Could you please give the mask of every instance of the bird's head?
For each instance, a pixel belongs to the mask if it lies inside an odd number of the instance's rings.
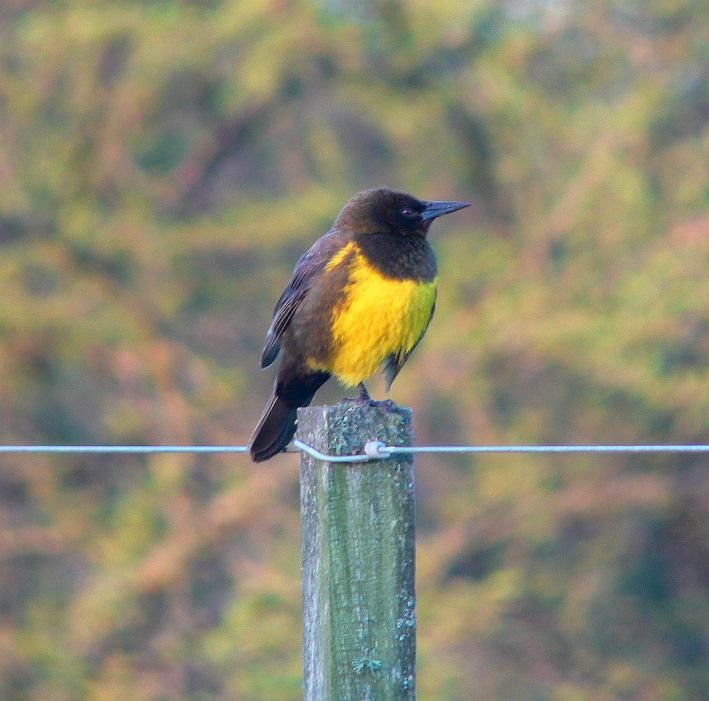
[[[377,188],[358,193],[351,198],[340,212],[335,222],[336,226],[349,228],[360,233],[386,233],[396,235],[414,235],[425,236],[433,220],[439,217],[469,206],[469,202],[455,201],[434,201],[420,200],[408,194],[383,188]]]

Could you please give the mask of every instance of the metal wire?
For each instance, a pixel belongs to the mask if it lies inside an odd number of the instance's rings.
[[[0,453],[68,453],[139,454],[172,453],[248,453],[248,446],[149,446],[125,445],[0,445]]]
[[[362,454],[333,456],[321,452],[309,445],[295,438],[292,445],[317,459],[325,462],[342,463],[367,462],[373,458],[368,453]],[[368,445],[373,442],[367,442]]]
[[[709,445],[554,445],[538,446],[528,445],[448,446],[389,446],[377,441],[369,441],[365,444],[364,453],[353,455],[328,455],[301,441],[296,439],[290,448],[290,452],[303,451],[319,460],[335,463],[354,463],[387,458],[397,454],[442,453],[446,454],[501,453],[546,453],[551,454],[608,453],[709,453]],[[249,447],[240,445],[210,446],[186,446],[168,445],[164,446],[116,445],[0,445],[0,453],[31,454],[153,454],[170,453],[223,454],[248,453]]]
[[[682,453],[709,452],[709,445],[573,445],[569,446],[559,445],[535,446],[530,445],[510,446],[429,446],[401,447],[391,447],[382,445],[379,452],[392,454],[403,453]]]

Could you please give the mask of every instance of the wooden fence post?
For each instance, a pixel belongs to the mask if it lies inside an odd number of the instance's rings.
[[[416,612],[415,607],[415,509],[413,457],[400,454],[390,459],[365,463],[323,463],[302,452],[300,479],[302,538],[304,622],[304,679],[305,701],[414,701],[415,693]],[[335,406],[310,407],[299,410],[297,438],[324,453],[340,455],[361,452],[367,440],[379,440],[388,445],[412,445],[412,411],[387,401],[371,406],[356,402],[343,402]]]

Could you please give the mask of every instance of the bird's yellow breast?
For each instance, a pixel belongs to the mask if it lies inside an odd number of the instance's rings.
[[[340,264],[349,265],[349,276],[341,298],[333,310],[331,325],[332,344],[326,369],[348,385],[355,386],[373,374],[391,354],[405,355],[415,346],[428,324],[436,298],[436,279],[429,282],[389,278],[373,267],[357,249],[355,244],[348,244],[329,264],[325,274]]]

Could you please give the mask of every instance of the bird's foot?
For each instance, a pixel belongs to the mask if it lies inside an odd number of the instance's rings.
[[[362,404],[370,405],[374,405],[377,403],[371,397],[363,382],[358,385],[359,392],[357,397],[347,397],[343,398],[343,402],[354,402]]]
[[[342,401],[349,403],[356,403],[367,406],[373,407],[380,406],[384,406],[388,408],[396,408],[396,403],[389,399],[379,401],[372,399],[364,383],[360,383],[358,387],[359,391],[358,396],[354,397],[344,397]]]

